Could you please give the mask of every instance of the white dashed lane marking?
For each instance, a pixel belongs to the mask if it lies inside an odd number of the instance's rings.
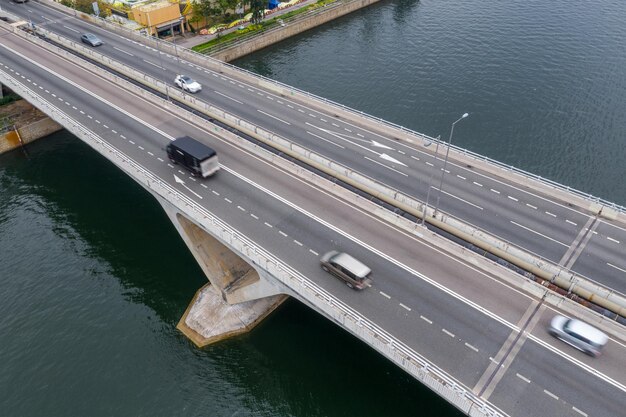
[[[270,224],[266,222],[263,223],[268,227],[272,228],[274,227]]]
[[[527,378],[518,373],[516,373],[516,376],[522,380],[527,383],[528,383],[532,382]]]
[[[385,293],[381,291],[379,291],[380,294],[388,299],[392,298],[391,297]]]
[[[411,311],[411,308],[401,303],[399,305],[403,308],[407,310],[407,311]]]
[[[232,204],[232,200],[228,199],[229,198],[224,198],[224,200],[230,204]]]
[[[547,211],[545,211],[545,215],[546,214],[552,217],[556,218],[557,216],[557,215]]]
[[[297,245],[302,246],[304,245],[300,242],[294,239],[293,242]]]
[[[279,231],[279,235],[280,233],[283,237],[287,237],[288,235],[282,231]]]
[[[455,337],[455,335],[444,328],[442,328],[442,332],[443,332],[449,336],[453,338]]]
[[[310,251],[313,255],[318,256],[320,256],[318,255],[320,254],[315,251],[311,249],[309,249],[309,253]]]
[[[429,324],[430,324],[434,323],[429,319],[425,317],[420,315],[420,319],[421,319]]]
[[[468,343],[464,343],[465,346],[474,351],[477,352],[479,351],[478,348],[477,348],[472,345]]]
[[[518,202],[516,201],[520,201],[518,199],[512,196],[507,196],[508,198],[512,200]]]
[[[544,389],[543,392],[549,396],[555,399],[556,400],[560,399],[559,398],[559,397],[549,391]]]
[[[474,184],[478,186],[483,187],[483,185],[477,182],[473,181],[473,185]]]

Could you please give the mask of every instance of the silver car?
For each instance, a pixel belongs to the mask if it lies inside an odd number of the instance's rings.
[[[557,314],[552,320],[547,331],[553,336],[558,338],[589,355],[596,357],[601,354],[601,350],[608,340],[608,336],[599,330],[588,324],[576,319],[571,319]]]
[[[344,281],[348,287],[355,289],[361,290],[367,287],[371,286],[371,281],[368,277],[371,273],[370,268],[351,256],[343,252],[331,251],[322,256],[320,260],[321,266],[323,270],[331,273]]]
[[[95,35],[91,33],[86,33],[81,35],[81,40],[82,42],[90,45],[93,47],[99,46],[103,44],[102,40]]]

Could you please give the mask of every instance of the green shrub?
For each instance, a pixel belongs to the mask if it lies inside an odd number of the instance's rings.
[[[0,98],[0,106],[6,105],[21,99],[21,97],[14,93],[9,93]]]

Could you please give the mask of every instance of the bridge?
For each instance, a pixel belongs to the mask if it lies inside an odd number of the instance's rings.
[[[257,322],[287,295],[294,297],[358,337],[469,415],[569,415],[618,416],[626,404],[625,336],[621,326],[572,302],[502,266],[419,225],[420,218],[441,229],[456,227],[462,237],[477,236],[476,244],[493,244],[498,255],[515,256],[539,274],[555,267],[572,286],[585,279],[578,289],[600,293],[609,306],[618,305],[623,288],[623,235],[620,208],[454,149],[446,168],[443,194],[435,186],[429,197],[440,200],[436,210],[414,202],[425,200],[444,164],[435,141],[220,63],[197,60],[165,44],[171,54],[152,47],[150,41],[107,31],[65,13],[59,6],[41,3],[3,4],[4,9],[45,29],[46,40],[3,24],[0,40],[0,79],[140,183],[161,204],[211,281],[214,302],[219,302],[224,314]],[[601,359],[593,360],[549,337],[544,329],[556,311],[581,317],[604,329],[612,337]],[[214,178],[200,182],[167,162],[163,149],[170,139],[184,135],[206,139],[219,153],[223,170]],[[362,293],[352,291],[319,269],[319,254],[331,249],[342,249],[367,262],[374,272],[373,286]],[[205,89],[198,97],[185,96],[170,85],[176,72],[184,72],[201,81]],[[95,52],[76,44],[79,32],[96,32],[106,43]],[[305,168],[297,157],[304,154],[312,161]],[[92,62],[83,61],[68,49],[86,55]],[[270,142],[279,143],[280,152],[268,149]],[[378,193],[363,193],[364,184]],[[403,209],[395,213],[387,208],[392,205]],[[224,125],[237,126],[237,135]],[[212,117],[198,116],[208,109]]]

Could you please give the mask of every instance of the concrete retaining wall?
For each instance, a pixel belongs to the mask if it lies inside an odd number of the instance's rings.
[[[50,118],[45,118],[18,128],[18,132],[13,131],[13,130],[0,135],[0,154],[4,153],[22,146],[20,139],[20,137],[24,145],[49,135],[64,128]]]
[[[318,13],[303,15],[303,18],[293,22],[286,22],[286,25],[265,32],[252,37],[248,40],[243,41],[232,46],[211,54],[212,57],[226,62],[231,61],[284,40],[288,38],[311,29],[377,2],[381,0],[356,0],[345,2],[341,1],[327,6],[319,11]]]

